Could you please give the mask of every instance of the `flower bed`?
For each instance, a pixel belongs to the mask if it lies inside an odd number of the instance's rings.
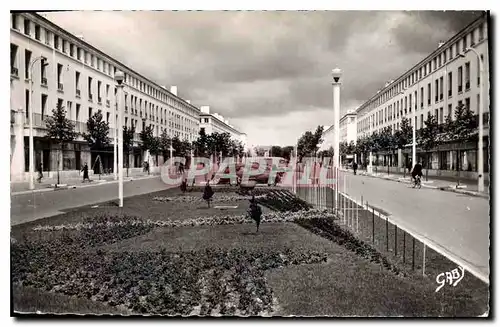
[[[337,243],[354,252],[358,255],[373,262],[380,264],[386,269],[392,271],[396,274],[400,274],[406,277],[406,273],[398,267],[390,262],[389,260],[369,244],[362,241],[357,238],[350,232],[341,228],[330,219],[316,218],[310,219],[300,219],[296,220],[296,223],[303,227],[320,236],[324,237]]]
[[[91,240],[92,244],[97,244],[102,241],[111,240],[117,240],[139,235],[145,233],[156,227],[174,227],[195,226],[218,225],[253,223],[252,219],[246,215],[221,215],[201,217],[185,220],[141,220],[134,217],[120,215],[112,216],[101,215],[95,218],[90,218],[83,222],[74,224],[48,225],[42,225],[34,227],[32,231],[46,231],[85,230],[98,230],[99,233],[90,232],[87,234],[82,234],[82,238]],[[270,212],[262,214],[262,223],[294,222],[300,220],[319,219],[334,219],[335,217],[332,211],[324,209],[311,209],[293,212]]]
[[[297,212],[307,210],[313,206],[296,196],[288,190],[273,190],[268,192],[266,198],[259,199],[259,203],[273,210],[284,212],[290,211]]]
[[[62,247],[57,242],[29,243],[17,243],[12,245],[12,281],[16,284],[86,298],[105,303],[112,306],[122,306],[138,313],[177,315],[272,315],[276,302],[264,276],[264,270],[294,264],[305,264],[326,262],[327,256],[323,253],[311,252],[299,253],[288,249],[280,252],[258,251],[210,249],[180,253],[162,251],[156,252],[123,252],[83,251],[80,243]]]
[[[191,196],[187,195],[187,196],[163,197],[154,197],[152,201],[163,202],[200,202],[204,201],[201,196],[197,197],[198,196]],[[219,195],[215,194],[212,199],[213,202],[223,202],[248,201],[253,197],[249,196],[235,195],[231,196]],[[267,195],[260,195],[254,197],[257,199],[264,199]]]

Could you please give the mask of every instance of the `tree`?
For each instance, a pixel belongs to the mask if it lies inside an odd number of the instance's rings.
[[[154,146],[153,142],[155,142],[154,139],[153,127],[150,125],[151,126],[146,126],[140,133],[140,139],[142,143],[140,148],[144,151],[150,150],[152,146]]]
[[[438,138],[439,132],[439,127],[437,117],[433,115],[429,115],[425,122],[425,127],[419,130],[418,137],[418,143],[422,149],[426,154],[426,180],[427,180],[429,165],[429,161],[428,152],[438,146],[440,142],[439,142]]]
[[[475,140],[477,136],[475,134],[477,126],[474,116],[471,110],[463,104],[459,104],[456,108],[454,113],[455,119],[451,121],[451,117],[447,117],[445,126],[444,130],[446,131],[446,139],[453,142],[464,143],[468,141]],[[457,163],[457,185],[461,184],[460,183],[460,164],[459,152],[457,149],[456,153]]]
[[[323,126],[318,126],[315,132],[307,131],[299,138],[297,148],[298,156],[300,161],[302,161],[302,158],[306,156],[314,156],[323,140],[322,139],[323,130]]]
[[[88,133],[83,133],[82,135],[89,145],[91,150],[97,152],[109,146],[110,140],[108,136],[109,128],[109,123],[103,120],[102,110],[98,110],[95,114],[88,118],[87,127]]]
[[[88,133],[84,133],[82,136],[87,142],[92,150],[100,150],[110,145],[110,138],[108,137],[109,129],[109,123],[103,120],[102,110],[98,110],[95,114],[88,118],[87,127]]]
[[[283,149],[279,146],[272,146],[270,150],[270,156],[278,157],[282,157],[283,151]]]
[[[150,154],[155,156],[155,160],[157,166],[158,164],[158,155],[163,152],[162,151],[161,145],[161,141],[160,137],[154,137],[154,135],[150,142],[149,147]]]
[[[382,149],[387,151],[394,155],[397,149],[398,145],[396,137],[394,137],[398,135],[392,133],[392,128],[388,126],[383,129],[379,135],[379,144],[381,148]],[[390,163],[391,162],[387,161],[388,175],[390,172]]]
[[[76,138],[77,134],[75,131],[75,126],[70,120],[66,118],[66,110],[62,105],[58,103],[55,109],[52,110],[52,116],[47,117],[46,122],[47,132],[46,137],[50,139],[53,142],[60,145],[60,150],[61,150],[57,164],[57,184],[60,184],[60,174],[59,163],[62,162],[62,156],[64,144],[72,141]]]
[[[124,126],[123,131],[123,148],[126,154],[126,158],[127,177],[129,174],[130,151],[133,149],[133,143],[135,131],[135,127],[130,127]]]
[[[203,157],[209,157],[209,143],[210,141],[208,136],[205,131],[205,129],[200,129],[198,137],[193,143],[193,145],[196,156]]]
[[[169,158],[171,142],[171,139],[169,135],[168,134],[166,129],[165,128],[160,136],[159,144],[160,142],[160,150],[164,158],[164,159]]]
[[[282,155],[284,159],[289,160],[290,160],[292,155],[294,151],[294,147],[292,146],[287,146],[282,148]]]
[[[404,117],[403,117],[401,121],[400,128],[397,132],[396,136],[395,137],[397,145],[397,149],[404,149],[406,145],[408,145],[413,139],[413,133],[412,126],[410,126],[410,122],[408,118]],[[405,170],[404,170],[406,173],[406,167],[407,165],[405,163]]]

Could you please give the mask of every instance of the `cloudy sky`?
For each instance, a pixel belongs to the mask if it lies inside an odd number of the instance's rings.
[[[355,109],[384,85],[385,81],[396,78],[434,50],[440,40],[447,40],[477,16],[475,12],[385,11],[247,12],[118,12],[86,12],[44,13],[47,18],[76,35],[83,34],[86,41],[161,85],[178,85],[178,95],[198,106],[209,105],[212,113],[217,112],[228,118],[232,124],[248,134],[248,145],[291,145],[305,130],[313,130],[318,125],[331,125],[333,117],[332,107],[331,70],[338,65],[344,72],[341,94],[341,111]]]

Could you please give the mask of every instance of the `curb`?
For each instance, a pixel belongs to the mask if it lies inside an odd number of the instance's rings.
[[[447,192],[450,192],[462,194],[489,199],[489,194],[485,194],[473,191],[470,191],[458,189],[447,187],[440,187],[431,185],[427,185],[423,183],[422,182],[422,187],[425,188],[432,189],[436,189]],[[400,183],[411,184],[411,181],[406,181],[402,180],[376,176],[366,174],[362,176],[365,176],[392,181],[398,182]]]
[[[104,180],[98,181],[98,179],[95,183],[87,184],[86,185],[82,184],[76,185],[67,185],[63,187],[53,188],[54,187],[31,190],[14,192],[11,192],[11,196],[23,195],[27,194],[38,193],[58,191],[72,189],[84,188],[97,186],[115,183],[119,182],[116,180],[108,180],[102,181]],[[150,175],[148,176],[141,176],[136,178],[130,177],[124,180],[124,182],[155,178],[160,176],[158,175]]]

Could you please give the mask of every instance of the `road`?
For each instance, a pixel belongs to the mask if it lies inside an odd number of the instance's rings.
[[[447,250],[455,256],[464,260],[472,265],[483,274],[489,276],[489,246],[490,224],[490,208],[489,201],[483,198],[431,189],[413,189],[410,185],[382,179],[356,175],[348,174],[346,181],[347,194],[360,202],[361,197],[371,205],[384,210],[390,214],[390,219],[423,236],[437,245]]]
[[[46,192],[17,195],[11,197],[11,226],[31,221],[38,219],[60,214],[61,210],[103,202],[114,200],[118,198],[118,183],[109,183],[111,184],[96,185],[80,188]],[[124,183],[124,197],[137,195],[164,190],[166,186],[159,177],[130,181]]]

